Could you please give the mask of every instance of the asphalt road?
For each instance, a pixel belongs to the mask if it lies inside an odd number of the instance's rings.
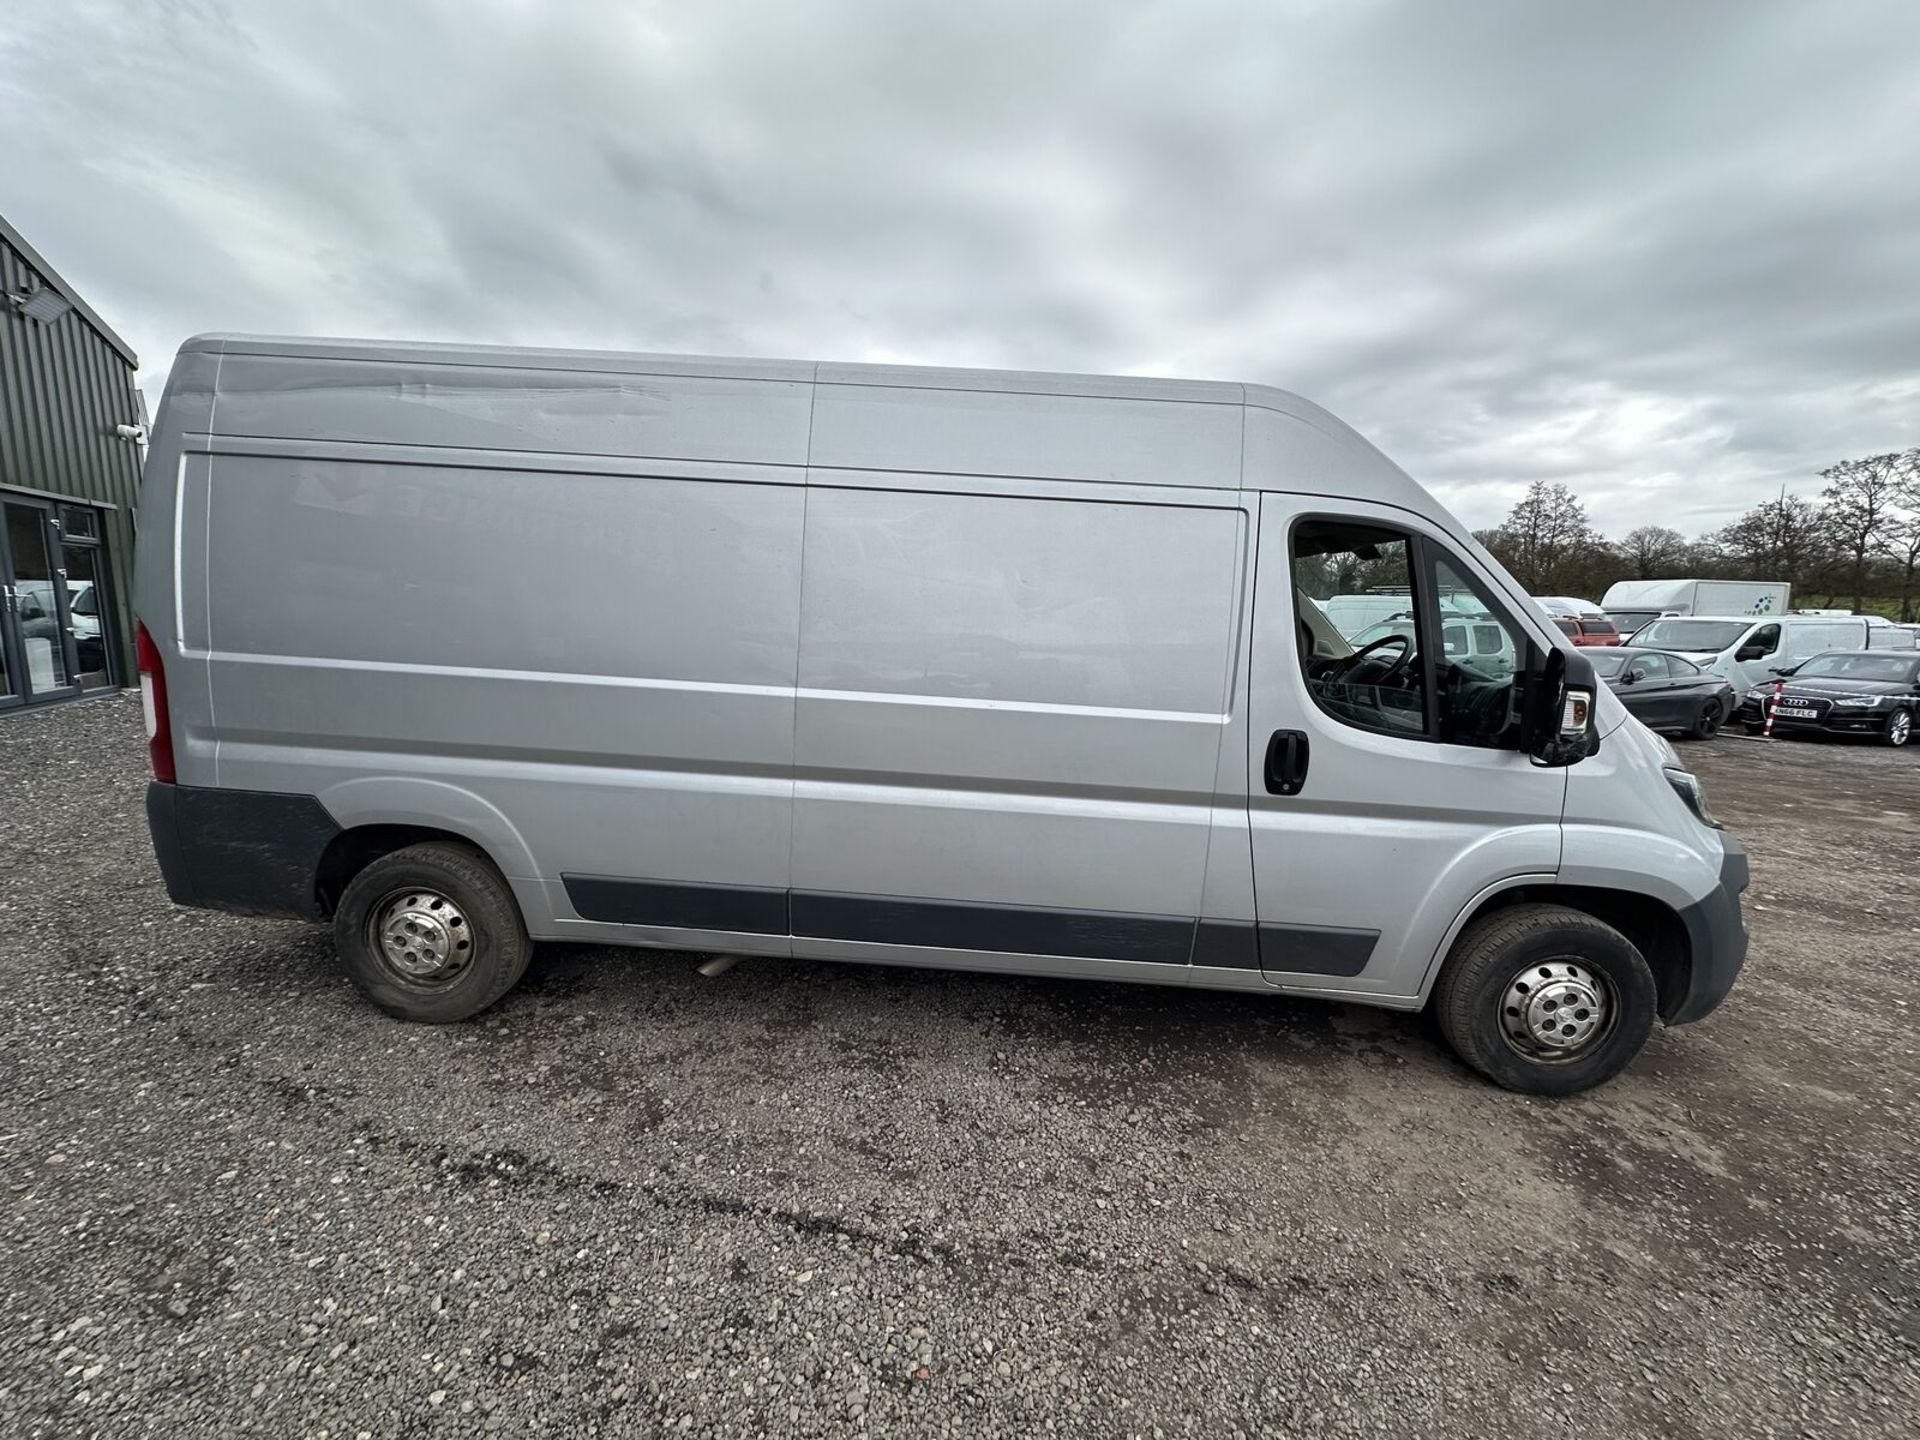
[[[1489,1088],[1449,1057],[1424,1018],[1233,995],[762,961],[704,980],[686,955],[543,948],[522,987],[480,1022],[436,1030],[388,1021],[354,997],[319,930],[170,909],[146,847],[137,700],[122,696],[0,724],[0,1431],[10,1435],[922,1434],[1913,1435],[1920,1406],[1920,1059],[1913,1039],[1920,946],[1920,753],[1734,738],[1684,748],[1755,858],[1754,957],[1728,1004],[1705,1024],[1661,1033],[1621,1081],[1571,1102],[1534,1101]]]

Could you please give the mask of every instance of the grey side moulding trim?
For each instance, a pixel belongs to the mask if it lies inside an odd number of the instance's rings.
[[[1379,931],[1347,928],[1261,924],[1257,927],[1261,969],[1271,972],[1343,977],[1357,976],[1365,970],[1379,938]]]
[[[583,919],[611,923],[782,935],[790,933],[788,899],[786,890],[684,882],[665,882],[563,874],[562,879],[570,903]]]
[[[1201,918],[1197,924],[1192,962],[1195,966],[1258,971],[1261,965],[1254,922]]]
[[[670,882],[568,874],[561,877],[570,902],[582,919],[623,924],[770,934],[895,945],[1183,965],[1189,963],[1195,940],[1195,920],[1182,916],[1025,907],[920,898]]]
[[[1195,931],[1192,917],[1002,906],[990,904],[795,890],[790,899],[795,936],[957,949],[1183,965],[1189,962]]]

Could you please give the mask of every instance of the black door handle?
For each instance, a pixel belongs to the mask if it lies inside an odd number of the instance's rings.
[[[1276,730],[1271,736],[1265,758],[1265,786],[1270,793],[1285,796],[1297,795],[1303,787],[1308,773],[1309,745],[1306,733],[1298,730]]]

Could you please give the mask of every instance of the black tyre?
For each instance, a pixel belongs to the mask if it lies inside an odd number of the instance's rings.
[[[1657,1012],[1657,990],[1645,958],[1618,930],[1582,912],[1547,904],[1525,904],[1497,912],[1470,926],[1457,942],[1438,980],[1433,1001],[1441,1032],[1466,1063],[1502,1087],[1531,1094],[1561,1096],[1585,1091],[1614,1077],[1638,1053],[1651,1033]]]
[[[1903,709],[1896,711],[1889,716],[1882,733],[1882,739],[1885,744],[1895,747],[1908,746],[1912,741],[1914,733],[1914,719],[1911,711]]]
[[[369,1000],[396,1017],[434,1024],[465,1020],[492,1005],[521,978],[532,948],[512,893],[494,866],[476,849],[447,841],[406,846],[369,864],[347,886],[333,917],[336,948],[353,983]]]
[[[1692,738],[1703,740],[1710,739],[1718,734],[1725,716],[1720,701],[1715,698],[1709,698],[1702,706],[1688,732]]]

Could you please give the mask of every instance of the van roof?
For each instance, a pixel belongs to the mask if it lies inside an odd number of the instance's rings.
[[[1737,614],[1662,616],[1656,623],[1668,621],[1691,621],[1695,620],[1735,622],[1750,624],[1762,623],[1804,625],[1826,625],[1861,619],[1859,616],[1828,616],[1789,614],[1750,614]]]
[[[1289,392],[1235,382],[978,368],[940,367],[599,350],[325,337],[299,337],[211,332],[192,336],[179,352],[367,361],[376,360],[482,367],[843,383],[898,387],[1240,404],[1250,400],[1286,411],[1299,410],[1341,424],[1328,413]]]
[[[222,435],[310,435],[378,440],[396,420],[395,401],[410,401],[409,443],[456,445],[455,424],[486,428],[501,448],[569,453],[591,432],[594,453],[849,469],[1340,493],[1394,504],[1436,519],[1446,515],[1416,483],[1350,427],[1319,406],[1281,389],[1237,382],[311,337],[214,334],[191,337],[180,354],[219,356],[216,415]],[[731,392],[729,417],[721,417],[711,393],[689,398],[684,418],[664,411],[658,386],[636,396],[631,385],[607,376],[717,381]],[[477,379],[485,371],[551,372],[559,395],[536,414],[510,398],[518,386]],[[364,365],[365,385],[300,374],[299,361]],[[444,409],[447,439],[427,439],[424,409]],[[418,368],[436,372],[424,386],[403,372]],[[1148,412],[1112,401],[1152,402]],[[743,453],[719,453],[746,437]],[[236,357],[257,357],[261,365],[235,364]],[[567,384],[561,376],[597,377]]]

